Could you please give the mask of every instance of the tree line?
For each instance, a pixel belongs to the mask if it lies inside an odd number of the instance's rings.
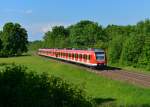
[[[136,24],[137,25],[119,26],[113,25],[109,26],[105,29],[107,34],[110,38],[108,47],[108,55],[109,63],[113,64],[116,63],[120,64],[121,65],[137,67],[144,68],[148,70],[150,70],[150,20],[144,20],[146,21],[141,21]]]
[[[0,57],[4,57],[13,56],[20,55],[25,52],[27,52],[28,49],[27,48],[28,40],[27,39],[28,35],[26,29],[22,28],[20,24],[16,23],[9,22],[7,23],[3,26],[3,30],[1,31],[0,32]]]
[[[103,26],[97,23],[88,20],[84,20],[70,26],[69,25],[66,29],[64,26],[54,26],[51,31],[49,31],[45,33],[42,41],[37,41],[30,43],[30,49],[47,48],[78,48],[82,49],[91,48],[101,48],[105,49],[107,53],[108,61],[111,64],[118,64],[128,66],[139,67],[147,69],[150,69],[150,20],[146,18],[146,20],[138,22],[137,24],[133,25],[119,26],[121,25],[109,25],[106,27],[101,27]]]
[[[63,26],[54,26],[51,31],[49,31],[45,33],[42,41],[38,41],[30,42],[30,44],[31,44],[29,48],[32,50],[37,49],[41,47],[46,48],[78,48],[83,49],[97,47],[97,48],[102,47],[104,48],[108,40],[108,38],[106,34],[101,25],[98,24],[98,23],[86,20],[85,21],[81,21],[78,23],[70,26],[66,28]]]

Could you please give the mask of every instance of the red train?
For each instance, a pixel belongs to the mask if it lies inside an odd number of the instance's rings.
[[[86,50],[72,49],[39,49],[38,51],[38,55],[50,57],[64,60],[68,61],[82,64],[92,67],[106,66],[107,64],[106,55],[104,50],[100,49],[90,49]]]

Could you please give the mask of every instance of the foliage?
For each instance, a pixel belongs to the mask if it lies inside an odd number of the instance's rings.
[[[110,64],[119,63],[120,56],[122,51],[123,43],[125,40],[126,39],[122,36],[117,35],[119,36],[118,37],[114,37],[111,41],[109,45],[110,45],[108,49],[108,59]]]
[[[122,51],[121,58],[122,59],[120,59],[122,64],[128,65],[132,65],[137,64],[138,60],[139,57],[142,51],[142,49],[144,42],[144,37],[140,35],[138,35],[132,34],[134,35],[130,35],[132,36],[128,38],[125,43]]]
[[[70,84],[58,77],[51,76],[51,77],[44,73],[39,75],[32,72],[27,71],[26,67],[15,65],[8,65],[10,66],[6,66],[6,68],[0,72],[0,106],[3,107],[89,107],[91,106],[91,102],[86,98],[84,93],[81,89]]]
[[[28,44],[27,37],[27,31],[23,28],[22,28],[20,24],[16,23],[15,24],[10,22],[8,23],[6,23],[3,27],[3,31],[1,31],[0,35],[0,39],[2,43],[2,48],[0,54],[1,52],[0,56],[10,56],[19,55],[23,53],[23,52],[27,52],[27,42]]]
[[[142,51],[138,60],[138,62],[139,66],[147,69],[148,70],[150,70],[150,33],[149,35],[145,37],[144,45],[143,46]]]
[[[148,18],[147,20],[138,22],[136,25],[132,26],[131,25],[125,26],[110,25],[105,28],[105,31],[109,38],[108,55],[108,59],[109,63],[113,64],[117,63],[124,66],[142,67],[143,68],[150,69],[149,67],[150,65],[149,56],[150,58],[150,29],[149,31],[150,25],[150,21]]]
[[[28,48],[31,52],[31,49],[33,51],[37,51],[38,49],[43,47],[43,42],[38,40],[35,40],[37,41],[29,42],[28,47]]]
[[[2,48],[2,42],[0,38],[0,52]]]
[[[105,40],[107,39],[105,34],[101,26],[100,27],[97,23],[90,21],[88,21],[84,20],[86,21],[81,21],[78,23],[74,25],[69,28],[70,34],[70,38],[71,46],[77,48],[89,48],[89,47],[93,48],[98,41],[96,40],[101,40],[101,42],[107,41]]]
[[[68,45],[68,35],[69,37],[68,33],[69,34],[67,29],[66,29],[62,26],[54,26],[52,29],[52,31],[49,31],[45,33],[44,40],[44,47],[49,48],[47,47],[52,48],[66,48]]]
[[[51,31],[46,32],[44,36],[44,47],[49,48],[81,48],[93,47],[104,46],[102,47],[106,46],[104,44],[106,40],[107,42],[107,38],[103,29],[103,28],[96,23],[91,21],[85,20],[83,21],[81,21],[76,24],[70,26],[66,28],[65,28],[62,26],[54,26]],[[99,40],[101,41],[96,41]]]

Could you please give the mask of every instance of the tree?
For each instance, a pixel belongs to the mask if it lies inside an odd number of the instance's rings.
[[[132,34],[130,38],[128,38],[123,47],[120,61],[122,64],[128,65],[132,65],[136,66],[136,65],[138,62],[139,57],[142,52],[142,50],[144,43],[144,36],[142,35],[136,34]]]
[[[0,38],[0,52],[2,48],[2,42]]]
[[[138,62],[139,67],[142,67],[147,69],[150,70],[150,20],[148,19],[144,20],[146,21],[141,21],[137,23],[136,28],[137,34],[139,34],[143,35],[144,42],[141,54],[140,54]]]
[[[27,42],[28,44],[27,38],[28,34],[27,36],[27,31],[23,28],[22,28],[20,24],[16,23],[15,24],[10,22],[8,23],[6,23],[3,28],[2,35],[1,33],[0,40],[1,38],[3,49],[2,47],[2,52],[4,56],[8,56],[19,55],[23,53],[23,52],[27,52]]]
[[[148,70],[150,70],[150,34],[147,34],[147,36],[145,36],[145,39],[142,51],[139,58],[138,62],[139,66],[147,69]]]
[[[29,50],[33,51],[37,51],[38,49],[43,47],[43,41],[35,40],[37,41],[29,42],[29,47],[28,45],[29,49]]]
[[[85,20],[83,21],[81,21],[76,24],[71,26],[68,28],[70,32],[70,40],[72,47],[82,48],[93,47],[94,47],[98,40],[101,40],[101,42],[104,42],[107,38],[102,28],[102,26],[100,26],[96,23],[91,21]]]
[[[125,37],[121,36],[122,35],[118,35],[112,39],[109,45],[108,52],[108,59],[110,64],[120,63],[119,62],[122,50],[123,45],[123,41],[125,41]]]
[[[0,53],[2,48],[2,42],[0,38]],[[0,37],[1,39],[2,32],[0,30]]]
[[[68,38],[69,34],[68,30],[63,27],[65,26],[54,26],[52,29],[52,31],[49,31],[45,33],[44,39],[44,43],[45,47],[54,48],[65,48],[69,45],[68,42]]]

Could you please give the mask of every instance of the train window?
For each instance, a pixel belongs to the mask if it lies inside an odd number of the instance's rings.
[[[104,60],[105,58],[105,56],[104,52],[96,52],[96,59],[99,60]]]
[[[90,56],[89,54],[87,59],[90,60]]]
[[[87,60],[87,55],[85,55],[85,59]]]
[[[77,58],[77,54],[75,54],[75,58]]]
[[[83,55],[83,58],[86,59],[87,59],[87,55]]]
[[[72,54],[73,59],[74,58],[74,54]]]
[[[71,57],[71,53],[69,53],[69,57]]]
[[[82,58],[82,56],[83,55],[79,54],[79,58]]]
[[[78,54],[75,54],[75,58],[78,58]]]

